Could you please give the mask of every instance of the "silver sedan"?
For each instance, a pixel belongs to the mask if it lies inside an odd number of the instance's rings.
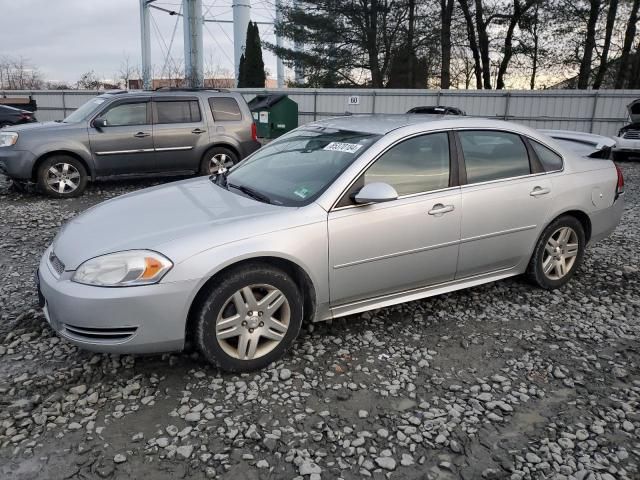
[[[141,353],[181,350],[188,344],[196,346],[205,358],[227,371],[245,371],[261,368],[278,359],[291,346],[304,322],[321,321],[525,274],[538,286],[549,290],[561,287],[578,272],[587,245],[607,237],[619,223],[623,209],[623,178],[611,160],[578,157],[542,133],[517,124],[466,117],[403,115],[399,116],[353,116],[310,123],[274,141],[227,172],[146,189],[102,203],[67,223],[46,251],[39,266],[40,299],[49,323],[61,336],[82,347],[102,352]]]

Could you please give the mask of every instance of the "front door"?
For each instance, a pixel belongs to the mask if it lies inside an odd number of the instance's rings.
[[[89,139],[98,176],[151,172],[154,159],[154,150],[150,110],[148,99],[137,99],[118,102],[110,105],[103,111],[98,116],[106,121],[106,126],[99,128],[89,126]]]
[[[458,254],[461,214],[460,188],[452,186],[449,178],[450,162],[448,134],[443,132],[416,136],[398,143],[383,154],[366,170],[329,216],[328,223],[329,244],[330,294],[332,307],[359,300],[452,280],[455,274]],[[397,200],[379,204],[357,205],[349,201],[349,195],[366,184],[373,182],[384,182],[394,187],[400,196]]]
[[[543,227],[552,197],[552,182],[546,175],[532,175],[532,164],[525,144],[520,136],[514,133],[488,130],[458,131],[463,153],[467,181],[462,187],[462,220],[460,254],[456,279],[513,268],[527,260]]]

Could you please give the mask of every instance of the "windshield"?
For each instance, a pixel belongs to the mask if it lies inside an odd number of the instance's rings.
[[[80,107],[68,116],[62,121],[65,123],[75,123],[80,122],[85,120],[92,114],[105,102],[105,98],[101,98],[97,97],[87,102]]]
[[[381,137],[368,133],[313,127],[296,130],[262,148],[231,171],[227,179],[227,185],[231,188],[253,191],[267,198],[271,203],[288,206],[303,206],[314,200],[331,185],[336,178],[359,156]]]

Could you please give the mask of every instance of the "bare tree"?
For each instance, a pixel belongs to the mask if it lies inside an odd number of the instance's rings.
[[[138,66],[130,62],[130,55],[126,54],[120,64],[119,70],[117,76],[113,78],[120,80],[124,83],[124,88],[127,89],[129,88],[129,81],[133,78],[140,78]]]
[[[632,69],[630,67],[630,56],[636,34],[636,24],[638,21],[638,13],[640,6],[640,0],[633,0],[632,7],[625,31],[623,47],[619,60],[619,64],[620,64],[615,83],[615,89],[624,88]],[[640,57],[640,52],[636,52],[636,56]]]
[[[44,83],[38,68],[34,66],[24,57],[2,56],[0,59],[0,87],[4,89],[13,90],[38,89],[42,88]]]

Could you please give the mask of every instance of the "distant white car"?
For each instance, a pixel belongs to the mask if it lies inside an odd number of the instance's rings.
[[[621,128],[616,138],[615,136],[616,145],[614,149],[614,157],[618,160],[624,160],[632,157],[636,157],[640,158],[640,99],[637,99],[627,106],[631,123]]]
[[[575,131],[561,130],[539,129],[540,132],[552,138],[561,145],[579,155],[584,157],[599,158],[610,158],[617,144],[615,138],[600,135]]]

